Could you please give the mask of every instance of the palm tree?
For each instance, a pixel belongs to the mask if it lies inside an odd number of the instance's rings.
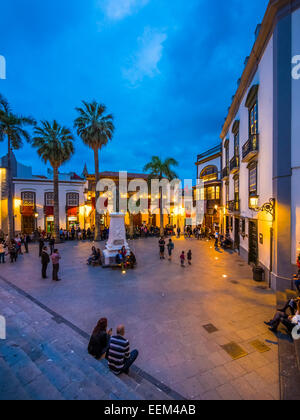
[[[7,163],[7,175],[8,197],[8,231],[9,239],[12,239],[14,235],[14,226],[13,203],[13,191],[12,174],[11,155],[12,149],[17,150],[21,148],[23,144],[23,139],[29,142],[30,140],[30,135],[23,127],[27,125],[34,125],[36,121],[32,118],[14,114],[11,109],[9,104],[5,98],[0,94],[0,141],[4,141],[5,137],[7,137],[8,148]]]
[[[157,179],[160,181],[163,179],[167,179],[171,181],[177,177],[176,173],[172,170],[171,166],[178,166],[178,162],[172,158],[168,158],[163,162],[158,156],[153,156],[151,161],[144,167],[144,172],[150,172],[149,181],[152,179]],[[163,206],[163,190],[160,186],[160,233],[162,237],[164,234],[164,227]]]
[[[59,241],[59,169],[64,163],[70,159],[74,152],[73,137],[72,133],[68,128],[61,126],[54,120],[52,124],[47,121],[42,121],[41,126],[35,128],[35,135],[32,143],[35,148],[37,148],[37,153],[45,163],[49,162],[53,169],[53,179],[54,201],[54,236],[55,240]]]
[[[99,152],[103,147],[107,145],[110,140],[112,140],[115,128],[113,122],[113,116],[110,114],[106,115],[106,106],[102,104],[99,104],[95,101],[88,103],[82,100],[83,108],[76,108],[76,110],[79,114],[78,118],[75,120],[74,125],[77,130],[78,135],[86,145],[92,149],[94,153],[96,187],[100,178],[99,169]],[[96,210],[95,223],[95,241],[100,241],[100,216]],[[99,197],[99,192],[96,188],[96,204]]]

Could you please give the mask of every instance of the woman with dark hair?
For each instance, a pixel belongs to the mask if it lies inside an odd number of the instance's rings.
[[[101,318],[98,323],[93,332],[88,346],[88,353],[97,359],[102,359],[105,355],[108,349],[110,342],[110,338],[112,334],[112,329],[107,331],[108,322],[106,318]]]

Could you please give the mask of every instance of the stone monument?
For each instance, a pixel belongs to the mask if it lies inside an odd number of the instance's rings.
[[[104,260],[104,265],[108,266],[115,263],[115,259],[120,249],[124,246],[130,252],[130,248],[127,242],[126,238],[125,219],[125,215],[121,213],[111,213],[110,217],[109,238],[104,251],[103,250]]]

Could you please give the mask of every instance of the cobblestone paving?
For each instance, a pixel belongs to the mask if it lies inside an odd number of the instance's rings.
[[[123,275],[120,271],[86,266],[86,260],[92,244],[87,243],[58,245],[62,255],[61,283],[53,283],[50,278],[42,281],[37,246],[30,247],[30,254],[21,256],[17,264],[7,264],[0,266],[0,275],[16,285],[89,334],[99,317],[106,316],[110,324],[114,329],[118,323],[126,323],[128,337],[132,346],[141,350],[137,365],[179,393],[191,399],[234,399],[279,399],[278,349],[276,337],[268,331],[262,321],[271,319],[275,308],[275,294],[268,290],[258,288],[258,284],[253,282],[250,267],[237,255],[215,250],[211,242],[181,239],[175,241],[175,251],[173,261],[159,261],[157,239],[138,240],[131,243],[138,259],[138,268]],[[221,346],[235,341],[249,354],[234,362]],[[180,268],[179,256],[182,250],[188,251],[193,250],[193,266]],[[264,341],[272,350],[263,354],[258,353],[249,343],[257,339]],[[210,334],[202,327],[212,323],[219,331]],[[13,309],[8,306],[5,310],[9,313]]]

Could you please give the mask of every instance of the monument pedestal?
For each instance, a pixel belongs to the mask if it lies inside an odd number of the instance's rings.
[[[130,252],[130,248],[128,244],[126,239],[125,218],[124,214],[120,213],[111,213],[110,217],[109,238],[104,251],[103,250],[104,260],[105,267],[110,265],[115,264],[116,257],[120,249],[125,246],[126,250]]]

